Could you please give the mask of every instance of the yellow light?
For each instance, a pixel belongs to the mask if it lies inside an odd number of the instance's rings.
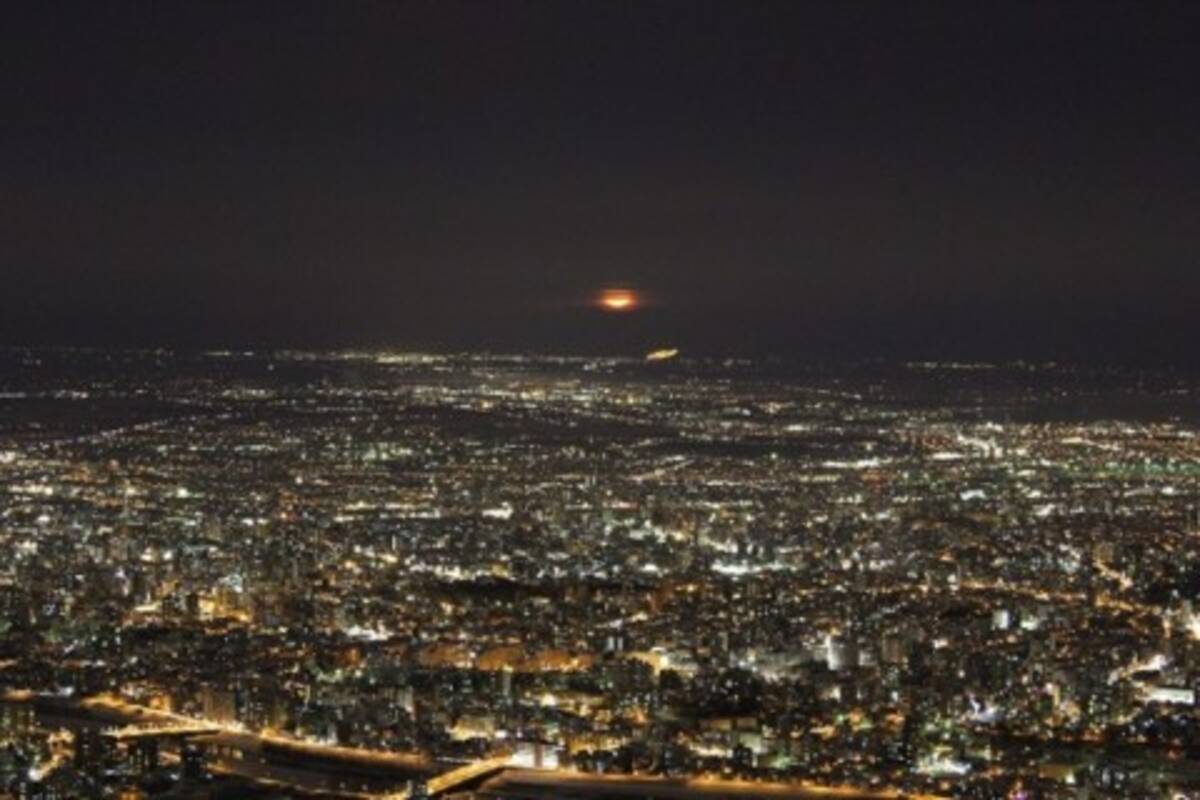
[[[668,348],[652,351],[645,356],[645,361],[658,361],[669,360],[675,357],[679,354],[679,350],[675,348]]]

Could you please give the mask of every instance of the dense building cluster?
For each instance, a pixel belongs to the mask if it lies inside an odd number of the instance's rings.
[[[445,765],[499,757],[533,769],[797,782],[966,797],[1158,797],[1200,786],[1200,608],[1200,426],[1193,407],[1200,385],[1180,375],[1023,364],[866,364],[824,368],[769,362],[327,353],[204,353],[0,350],[0,686],[11,694],[0,710],[0,791],[31,798],[142,791],[239,771],[219,735],[408,754]],[[221,730],[145,746],[39,721],[29,698],[53,698],[57,721],[95,701]]]

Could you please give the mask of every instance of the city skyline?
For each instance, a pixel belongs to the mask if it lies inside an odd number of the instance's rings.
[[[1200,440],[1199,379],[1171,370],[938,362],[821,366],[685,356],[620,358],[309,351],[265,352],[0,348],[0,763],[0,795],[22,799],[225,797],[489,800],[634,797],[670,800],[843,797],[848,800],[1186,797],[1200,790]]]
[[[39,0],[6,6],[0,39],[0,800],[1194,800],[1200,797],[1200,354],[1200,1],[1072,0]]]

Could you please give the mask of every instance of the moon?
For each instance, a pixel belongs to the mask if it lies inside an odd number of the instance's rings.
[[[640,303],[640,299],[635,291],[628,289],[614,289],[604,289],[596,298],[596,303],[599,308],[607,312],[617,313],[628,312],[636,309]]]

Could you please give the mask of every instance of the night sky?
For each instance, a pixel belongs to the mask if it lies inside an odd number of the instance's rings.
[[[147,345],[347,345],[632,353],[672,344],[692,353],[770,353],[806,358],[857,357],[1076,358],[1200,364],[1200,3],[744,2],[261,2],[28,2],[5,6],[0,65],[0,342]],[[636,311],[614,315],[587,306],[606,287],[631,287],[649,301]]]

